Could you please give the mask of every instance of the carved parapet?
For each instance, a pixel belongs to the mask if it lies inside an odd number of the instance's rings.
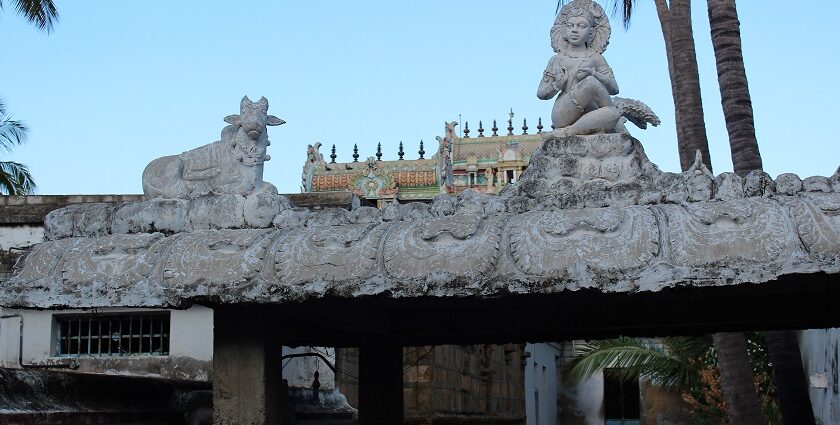
[[[118,204],[98,203],[75,204],[50,212],[45,219],[45,236],[48,241],[72,237],[92,237],[109,235],[162,232],[167,234],[208,229],[237,229],[270,227],[275,218],[282,212],[292,208],[291,202],[285,197],[277,193],[273,185],[265,183],[260,190],[247,196],[231,194],[225,195],[210,195],[189,199],[156,199],[126,202]]]
[[[45,242],[32,248],[23,259],[18,274],[0,288],[0,305],[44,308],[120,306],[178,306],[196,302],[229,303],[279,303],[323,297],[349,297],[378,294],[393,297],[432,296],[490,296],[506,293],[548,293],[592,287],[604,292],[653,291],[679,285],[723,285],[774,280],[783,275],[820,272],[840,274],[840,193],[815,193],[689,203],[599,208],[545,210],[516,213],[499,210],[492,195],[441,196],[433,205],[415,204],[396,205],[383,211],[364,206],[353,211],[335,209],[322,211],[284,210],[271,228],[198,230],[167,235],[158,232],[69,238]]]
[[[663,173],[647,160],[637,140],[625,135],[549,138],[519,182],[498,196],[466,191],[457,196],[441,194],[431,203],[390,204],[381,210],[372,208],[310,210],[293,207],[272,189],[247,196],[231,195],[181,200],[156,200],[114,205],[70,206],[47,217],[48,241],[35,246],[24,256],[14,277],[0,286],[0,305],[39,308],[123,306],[183,306],[192,303],[284,303],[324,297],[390,296],[482,297],[513,293],[552,293],[590,288],[605,292],[658,291],[668,287],[769,282],[790,275],[840,272],[840,176],[800,178],[787,173],[774,180],[759,170],[743,178],[727,172],[714,177],[700,162],[682,174]]]

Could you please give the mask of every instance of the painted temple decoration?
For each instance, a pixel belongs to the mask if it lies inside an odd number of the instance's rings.
[[[468,189],[479,193],[497,194],[505,187],[517,181],[528,166],[532,154],[539,147],[547,133],[543,132],[542,119],[538,120],[537,132],[528,134],[527,120],[523,120],[520,134],[514,134],[513,115],[511,111],[506,134],[500,134],[494,119],[491,134],[485,135],[484,122],[479,122],[478,136],[471,138],[468,121],[464,125],[463,133],[459,135],[455,128],[459,124],[453,121],[444,123],[444,137],[437,136],[438,148],[431,158],[404,159],[401,147],[399,160],[382,160],[382,151],[378,148],[376,156],[368,157],[367,161],[335,162],[335,144],[332,148],[331,162],[326,163],[319,151],[321,143],[317,142],[307,148],[307,156],[302,175],[302,192],[351,192],[379,207],[390,202],[429,202],[441,193],[457,195]]]

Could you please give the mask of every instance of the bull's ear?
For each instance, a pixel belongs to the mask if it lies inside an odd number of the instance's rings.
[[[276,126],[281,125],[286,123],[285,121],[275,116],[271,115],[270,114],[267,118],[266,124],[270,126]]]
[[[229,115],[224,118],[224,122],[235,125],[240,125],[241,115]]]

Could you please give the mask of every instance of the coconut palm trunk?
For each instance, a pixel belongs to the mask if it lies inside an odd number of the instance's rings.
[[[752,105],[746,75],[741,46],[740,23],[738,18],[735,0],[707,0],[712,42],[715,54],[721,98],[729,139],[734,172],[744,178],[750,171],[762,169],[762,162],[755,133]],[[815,421],[808,393],[808,388],[802,363],[796,333],[792,331],[767,331],[765,336],[772,361],[776,391],[785,422],[793,424],[814,425]]]
[[[730,425],[766,425],[767,421],[764,417],[754,385],[754,377],[746,347],[746,338],[742,332],[721,332],[712,336],[717,353],[722,387],[726,401],[729,421]]]
[[[681,168],[686,171],[693,164],[697,149],[702,152],[704,162],[708,168],[712,169],[705,126],[696,55],[691,18],[691,0],[672,0],[666,4],[665,0],[656,0],[657,9],[665,41],[672,87],[672,94],[675,106],[675,119]]]
[[[762,162],[756,138],[752,106],[742,53],[740,30],[740,24],[737,13],[735,0],[707,0],[712,43],[715,54],[719,86],[724,116],[729,137],[734,172],[744,178],[750,171],[762,169]]]
[[[811,403],[800,351],[796,331],[769,331],[764,333],[772,365],[773,379],[783,418],[785,424],[815,425],[815,419]]]
[[[703,161],[710,170],[712,169],[709,153],[699,81],[699,75],[691,19],[691,0],[654,0],[663,36],[675,110],[675,122],[681,169],[686,171],[694,162],[697,150],[701,150]],[[635,0],[623,0],[620,2],[625,28],[629,25],[634,6]]]

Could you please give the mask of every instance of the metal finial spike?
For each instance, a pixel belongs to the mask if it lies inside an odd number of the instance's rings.
[[[542,127],[541,118],[542,117],[538,118],[538,123],[537,127],[538,133],[542,133],[543,125]]]
[[[482,121],[479,121],[479,126],[478,130],[479,134],[478,137],[484,137],[483,133],[484,131]]]
[[[404,155],[403,142],[401,141],[399,142],[398,155],[398,160],[403,160]]]
[[[492,137],[493,136],[498,136],[497,132],[498,130],[496,121],[494,118],[493,122],[493,126],[491,130],[493,131]]]
[[[419,159],[424,159],[424,154],[425,154],[423,141],[421,140],[420,142],[418,154],[419,154]],[[467,137],[466,135],[465,137]]]
[[[466,138],[469,138],[469,132],[470,134],[469,126],[468,122],[465,122],[464,131],[463,129],[464,136],[462,137]]]
[[[381,147],[381,143],[378,143],[377,147],[376,158],[377,156],[377,161],[381,161],[382,153]]]
[[[511,108],[511,111],[509,115],[508,126],[508,135],[513,135],[513,130],[514,128],[512,123],[514,114]]]
[[[358,162],[358,159],[359,157],[357,144],[354,144],[353,153],[352,158],[353,156],[353,162]]]
[[[527,120],[525,119],[523,119],[523,125],[522,127],[523,133],[521,134],[526,135],[528,134],[527,129],[528,131]]]
[[[331,162],[329,163],[336,163],[336,159],[337,157],[336,152],[336,148],[335,144],[333,144],[331,150],[331,156],[330,154]]]

